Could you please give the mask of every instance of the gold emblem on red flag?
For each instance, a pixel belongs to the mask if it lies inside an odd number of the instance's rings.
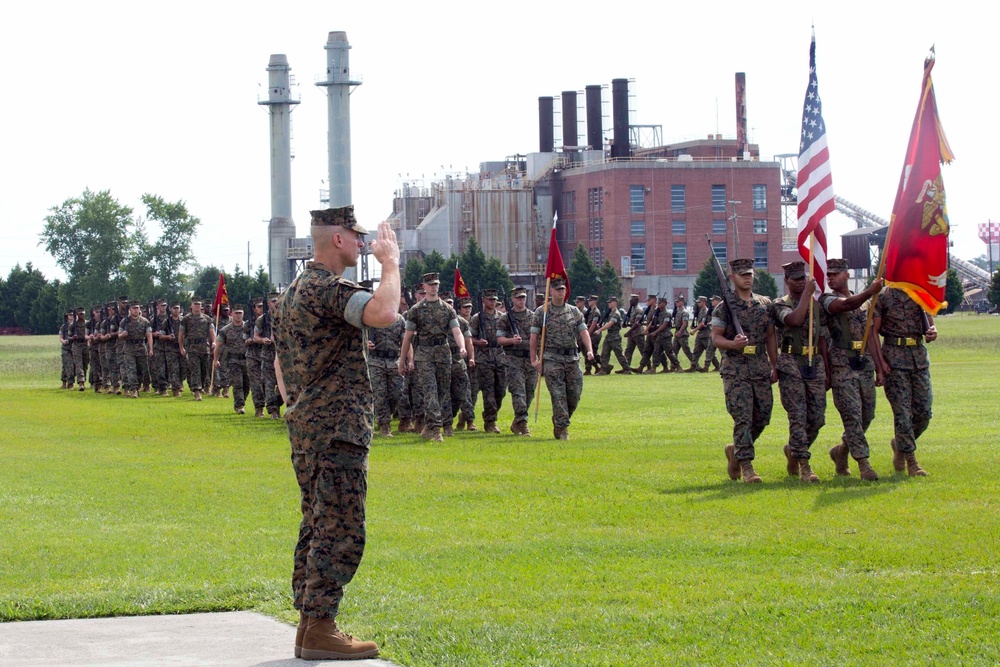
[[[926,180],[915,203],[923,203],[921,230],[929,230],[929,234],[933,236],[949,233],[949,224],[947,218],[944,187],[942,178],[939,173],[934,181]]]

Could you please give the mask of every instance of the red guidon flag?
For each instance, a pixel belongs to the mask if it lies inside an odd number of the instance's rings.
[[[212,311],[214,315],[218,316],[222,305],[229,305],[229,300],[226,288],[225,279],[223,273],[220,272],[219,276],[219,280],[215,297]]]
[[[954,158],[937,114],[936,101],[931,76],[935,59],[933,47],[925,63],[919,103],[912,129],[885,245],[884,256],[886,285],[903,289],[929,314],[934,315],[944,306],[948,264],[948,238],[950,229],[946,209],[945,192],[941,172],[941,163],[950,163]]]
[[[567,287],[567,294],[570,293],[569,279],[556,238],[556,228],[558,217],[557,212],[553,217],[553,224],[552,228],[546,270],[546,276],[547,280],[562,278],[566,281]]]
[[[461,275],[458,265],[456,265],[454,279],[454,285],[453,290],[456,303],[458,299],[466,298],[470,298],[470,293]]]

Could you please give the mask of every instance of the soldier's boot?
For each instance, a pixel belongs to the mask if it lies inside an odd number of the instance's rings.
[[[245,408],[243,407],[238,407],[240,408],[235,408],[236,415],[237,414],[241,415],[245,414]]]
[[[510,432],[516,435],[521,435],[521,426],[522,422],[521,422],[516,419],[510,424]]]
[[[585,370],[584,375],[588,376],[592,374],[592,370],[591,367],[587,366]]]
[[[703,367],[695,367],[698,372],[702,373],[706,373],[709,371],[709,367],[707,365]]]
[[[380,425],[380,435],[384,437],[393,437],[391,429],[391,425],[387,422]]]
[[[66,389],[67,384],[64,380],[61,384],[60,390],[61,389]]]
[[[431,439],[431,426],[425,425],[421,430],[419,435],[422,439],[429,440]]]
[[[652,367],[650,367],[645,370],[646,371],[642,371],[642,374],[656,374],[656,369]]]
[[[478,430],[473,421],[468,421],[467,424],[467,429],[469,432],[473,432],[478,431]]]
[[[684,370],[683,372],[688,373],[692,373],[699,372],[699,367],[693,364],[689,367],[690,368]]]
[[[495,421],[488,421],[484,423],[484,432],[489,433],[494,433],[498,434],[501,432],[497,426]]]
[[[521,424],[520,436],[524,436],[529,437],[532,435],[529,427],[527,421],[523,421]]]
[[[278,409],[268,410],[269,415],[272,420],[281,420],[280,410]]]
[[[148,384],[144,384],[142,388],[143,393],[149,393],[151,389],[150,385]]]
[[[879,477],[878,475],[871,466],[868,457],[865,458],[857,459],[857,463],[861,479],[865,481],[878,481]]]
[[[755,471],[752,464],[752,461],[746,460],[739,462],[739,467],[742,477],[743,483],[761,483],[762,479]]]
[[[466,425],[466,421],[464,416],[460,411],[457,418],[457,422],[455,425],[455,429],[460,431],[465,429]]]
[[[451,423],[447,423],[442,426],[442,435],[445,437],[450,437],[454,436],[454,432],[453,427]]]
[[[410,429],[411,432],[422,432],[424,426],[424,422],[422,418],[418,418],[413,420]]]
[[[120,395],[122,394],[122,390],[120,386],[118,387],[116,387],[115,390],[114,395]]]
[[[556,426],[554,429],[554,435],[555,439],[560,440],[568,440],[568,428]]]
[[[668,366],[667,362],[663,362],[662,369],[658,372],[663,373],[668,373],[672,372],[672,369]]]
[[[178,389],[173,389],[172,392],[172,396],[174,397],[178,397],[181,395],[181,391]]]
[[[306,628],[303,633],[300,656],[304,660],[325,660],[340,659],[345,660],[360,659],[376,657],[379,653],[377,645],[373,642],[363,642],[346,633],[341,632],[333,619],[309,619]]]
[[[300,620],[296,631],[296,635],[294,645],[294,658],[301,658],[302,642],[309,619],[304,612],[300,611]]]
[[[202,401],[201,391],[194,391],[194,400],[197,401]]]
[[[84,383],[79,383],[78,387],[78,391],[83,392],[85,391],[85,387]]]
[[[725,446],[725,455],[727,459],[727,472],[731,480],[736,480],[740,478],[741,464],[735,457],[735,447],[732,443]]]
[[[428,440],[432,442],[444,442],[444,440],[441,427],[431,426],[429,429],[429,436]]]
[[[229,389],[227,388],[223,388],[221,394],[223,399],[224,398],[230,398]]]
[[[928,476],[927,472],[921,468],[915,457],[915,452],[909,452],[904,454],[906,469],[910,477],[919,476]]]
[[[410,424],[410,418],[400,418],[398,426],[398,434],[404,434],[409,432]]]
[[[835,466],[836,475],[841,476],[850,476],[850,472],[848,460],[848,449],[843,442],[829,450],[829,455]]]
[[[102,387],[99,385],[95,385],[94,388],[95,393],[99,394],[102,393]]]
[[[255,407],[255,412],[254,416],[257,418],[264,418],[264,411],[263,407]]]
[[[893,466],[895,471],[900,472],[906,470],[906,463],[904,455],[896,449],[896,439],[892,438],[890,445],[893,452]]]
[[[784,445],[783,450],[786,460],[786,470],[789,476],[799,476],[799,471],[798,460],[792,457],[789,445]]]
[[[801,481],[810,483],[819,482],[819,478],[811,469],[808,459],[803,458],[797,459],[799,467],[799,474]]]

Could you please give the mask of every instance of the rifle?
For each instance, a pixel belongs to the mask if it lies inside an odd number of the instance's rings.
[[[706,238],[709,245],[714,267],[723,293],[723,300],[730,318],[734,325],[737,335],[741,336],[745,336],[743,329],[736,315],[734,306],[735,296],[732,291],[723,269],[715,253],[710,236],[706,233]]]
[[[609,305],[605,311],[598,323],[598,328],[603,327],[608,321],[610,317],[612,309]]]
[[[506,318],[510,329],[511,337],[516,336],[520,336],[520,332],[512,313],[513,306],[507,294],[505,289],[502,289],[502,296]]]
[[[412,308],[414,304],[414,296],[409,288],[401,288],[401,291],[408,308]]]

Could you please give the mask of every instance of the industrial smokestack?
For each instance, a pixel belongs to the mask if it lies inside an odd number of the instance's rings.
[[[744,157],[744,152],[748,150],[747,124],[746,103],[746,92],[745,73],[739,71],[735,76],[736,98],[736,116],[737,138],[737,159],[742,160]]]
[[[563,141],[563,149],[576,148],[579,140],[578,129],[577,104],[577,91],[562,91],[562,119]]]
[[[542,153],[549,153],[554,151],[554,97],[539,97],[539,151]]]
[[[587,142],[592,150],[603,150],[602,103],[602,87],[599,85],[588,85],[585,90],[586,92],[586,112],[587,134]]]
[[[291,157],[290,134],[290,113],[299,100],[293,98],[290,87],[290,68],[285,54],[272,54],[267,67],[268,75],[268,96],[266,100],[259,100],[258,104],[268,106],[270,117],[271,216],[268,227],[268,271],[271,282],[275,285],[281,284],[286,285],[291,281],[292,273],[291,263],[288,259],[288,240],[295,238],[295,226],[292,218],[290,173]]]
[[[629,139],[628,81],[627,79],[613,79],[612,84],[612,107],[613,129],[613,143],[611,149],[611,158],[630,157],[631,153]]]
[[[328,153],[329,175],[329,207],[334,208],[352,204],[351,177],[350,108],[350,93],[352,87],[360,85],[361,81],[353,81],[350,76],[349,57],[350,45],[345,31],[331,31],[328,35],[328,40],[324,47],[327,52],[327,66],[324,80],[315,84],[327,88],[328,104]]]

